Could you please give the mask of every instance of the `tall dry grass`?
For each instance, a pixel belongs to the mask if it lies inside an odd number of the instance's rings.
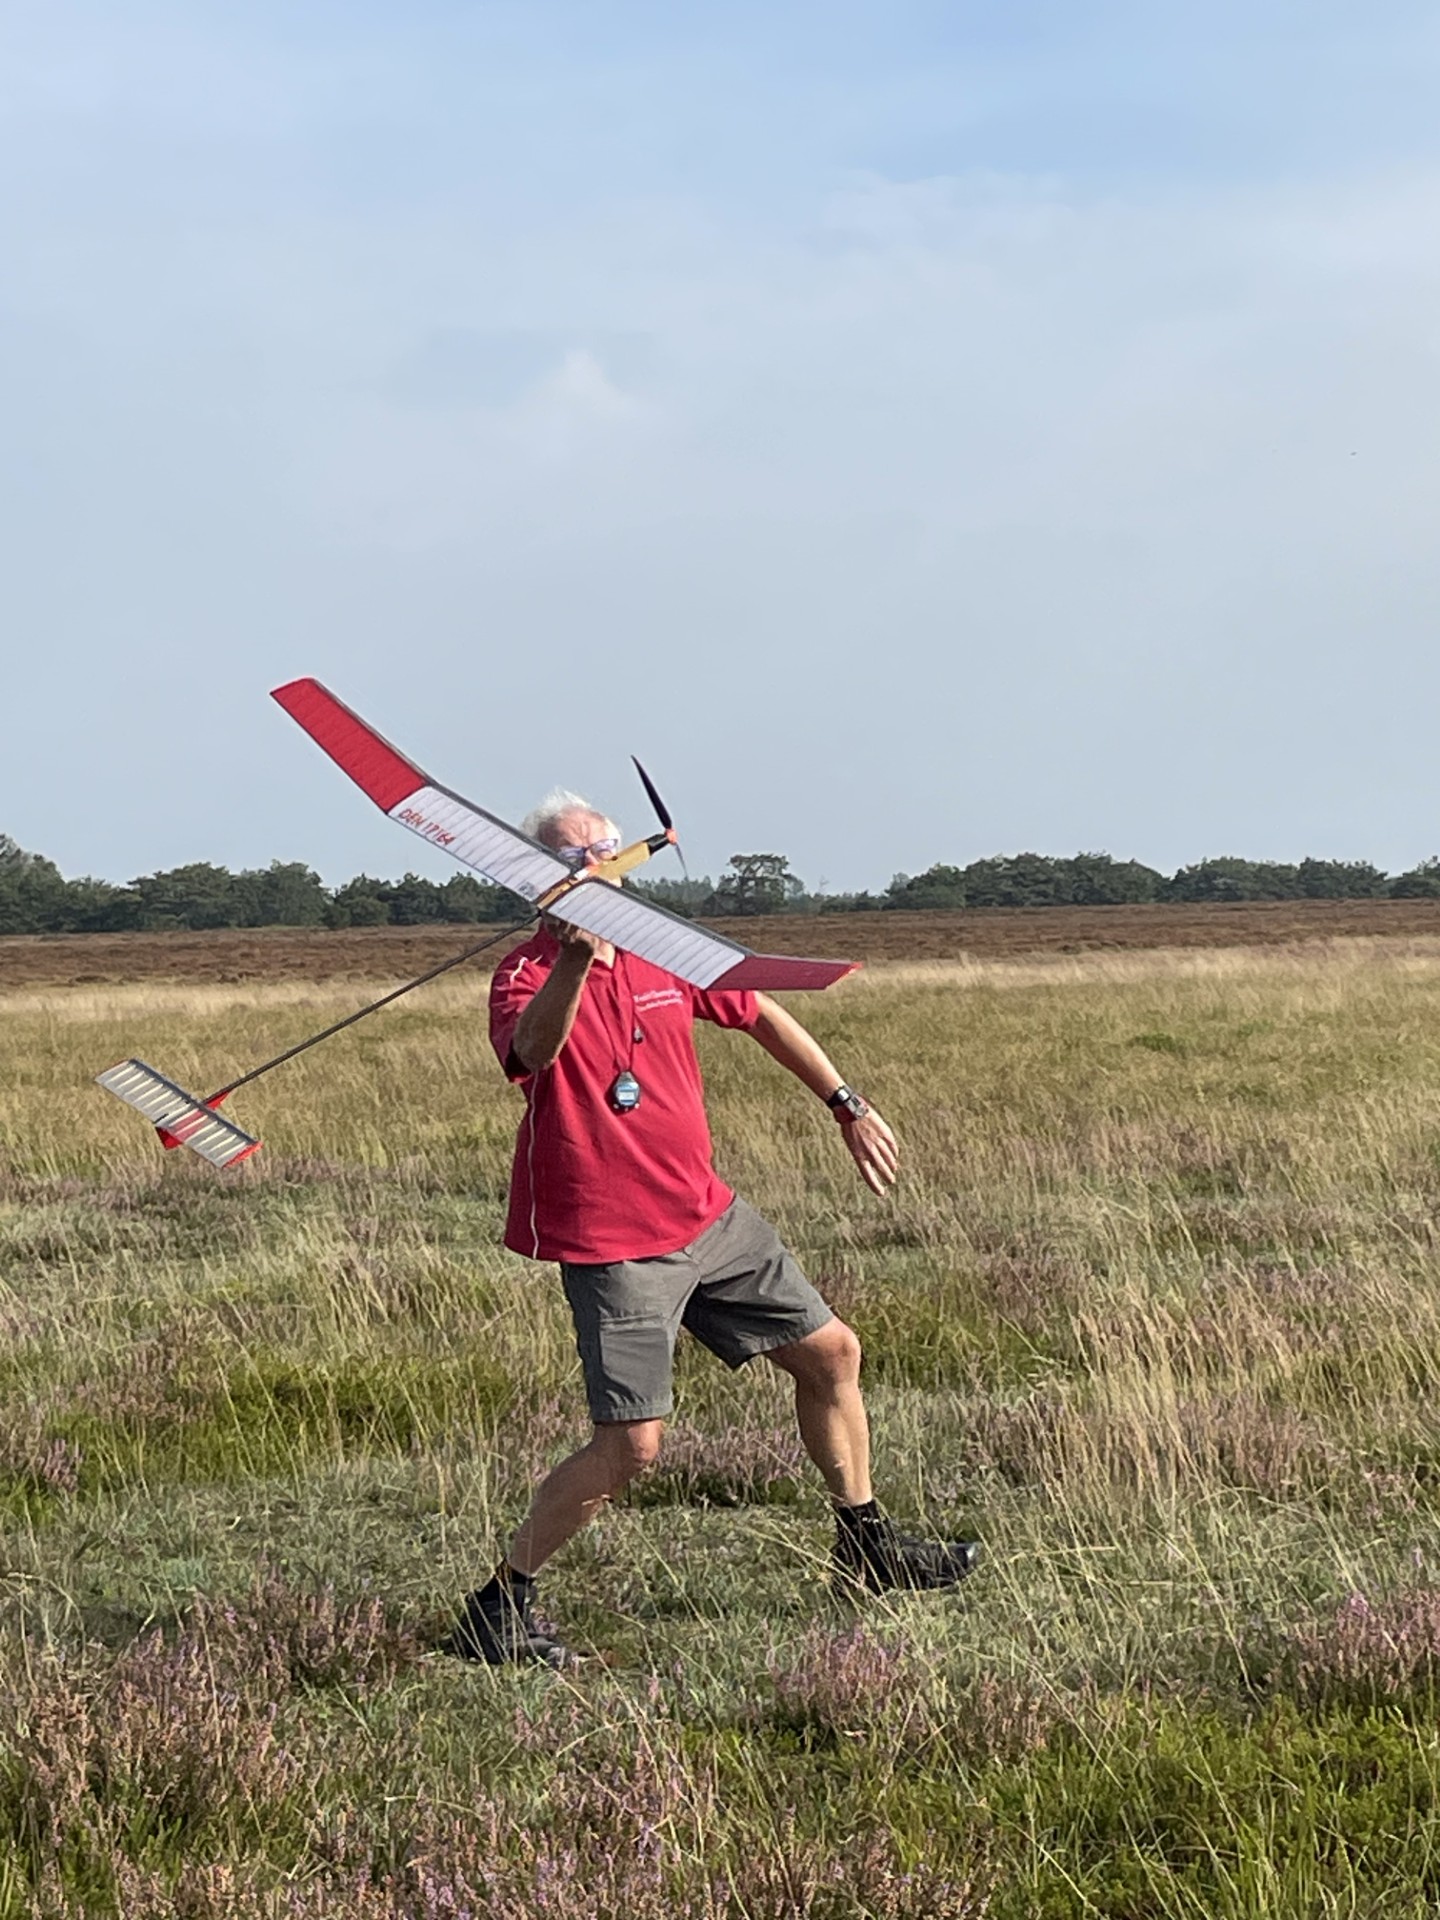
[[[906,1174],[888,1203],[864,1193],[827,1118],[741,1036],[701,1035],[721,1167],[781,1228],[864,1340],[882,1496],[907,1524],[982,1533],[988,1564],[960,1594],[837,1612],[824,1584],[829,1524],[776,1379],[683,1352],[674,1442],[653,1477],[556,1563],[544,1604],[597,1659],[576,1677],[478,1673],[431,1660],[423,1649],[519,1515],[534,1475],[584,1434],[574,1351],[553,1277],[498,1248],[516,1100],[487,1056],[482,982],[449,981],[236,1096],[266,1151],[231,1177],[159,1152],[143,1123],[90,1084],[95,1070],[133,1052],[201,1091],[346,1010],[360,989],[141,988],[0,997],[0,1635],[8,1709],[0,1733],[0,1915],[686,1914],[716,1916],[1425,1914],[1437,1910],[1435,1714],[1440,1635],[1440,1305],[1434,1220],[1440,1189],[1440,952],[1423,944],[1340,943],[1321,953],[1155,955],[877,971],[800,1010],[902,1136]]]

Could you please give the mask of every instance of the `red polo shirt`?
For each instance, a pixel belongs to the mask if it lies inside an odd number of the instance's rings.
[[[594,1264],[673,1253],[703,1233],[730,1204],[734,1192],[716,1175],[692,1030],[696,1017],[726,1028],[751,1029],[759,1014],[754,993],[706,992],[632,954],[616,953],[613,968],[597,963],[590,968],[570,1036],[555,1063],[538,1073],[527,1073],[510,1054],[518,1018],[551,970],[560,948],[555,938],[543,930],[505,957],[494,974],[490,997],[490,1039],[509,1077],[521,1084],[527,1097],[513,1163],[505,1245],[536,1260]],[[616,1111],[608,1097],[618,1075],[628,1069],[641,1082],[641,1103],[628,1113]]]

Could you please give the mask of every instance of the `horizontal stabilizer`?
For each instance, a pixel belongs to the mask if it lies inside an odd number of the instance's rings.
[[[142,1114],[157,1128],[166,1145],[185,1145],[218,1169],[234,1165],[256,1152],[261,1142],[143,1062],[132,1057],[96,1076],[96,1081]]]

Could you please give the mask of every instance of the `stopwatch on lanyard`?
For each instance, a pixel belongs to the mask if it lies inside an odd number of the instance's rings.
[[[620,1069],[609,1090],[608,1098],[613,1110],[621,1114],[629,1113],[639,1106],[642,1096],[641,1084],[633,1070],[634,1047],[645,1038],[636,1018],[633,988],[630,983],[625,955],[617,951],[611,977],[623,1033],[628,1034],[628,1060]],[[622,1003],[622,988],[624,1000],[628,1002],[628,1008]]]

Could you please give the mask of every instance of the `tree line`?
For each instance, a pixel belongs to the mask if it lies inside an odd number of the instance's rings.
[[[1059,858],[1028,853],[979,859],[961,867],[941,863],[918,875],[897,874],[882,893],[809,890],[780,853],[733,854],[719,879],[646,879],[632,883],[648,897],[686,916],[724,917],[785,912],[829,912],[1310,899],[1440,898],[1440,857],[1392,877],[1370,863],[1308,859],[1291,864],[1219,856],[1182,867],[1172,874],[1098,852]],[[441,884],[410,872],[394,882],[361,875],[331,889],[303,862],[282,862],[237,872],[206,862],[192,863],[118,884],[88,877],[66,880],[55,863],[0,833],[0,933],[108,932],[282,926],[321,928],[494,922],[525,917],[530,909],[517,895],[459,872]]]
[[[88,877],[66,880],[52,861],[22,849],[10,837],[0,834],[0,933],[155,931],[281,926],[330,927],[490,922],[527,913],[526,903],[507,891],[460,872],[441,884],[410,872],[395,882],[360,875],[331,890],[305,863],[273,861],[268,868],[237,871],[202,861],[138,877],[123,886]]]
[[[648,883],[648,892],[680,912],[709,914],[1125,905],[1146,903],[1310,899],[1440,898],[1440,858],[1431,858],[1394,877],[1369,863],[1307,859],[1297,863],[1261,862],[1230,856],[1207,859],[1166,874],[1132,860],[1118,860],[1105,853],[1079,853],[1069,858],[1024,853],[979,859],[963,867],[939,863],[919,875],[897,874],[883,892],[810,893],[781,854],[734,855],[719,883],[666,881]]]

